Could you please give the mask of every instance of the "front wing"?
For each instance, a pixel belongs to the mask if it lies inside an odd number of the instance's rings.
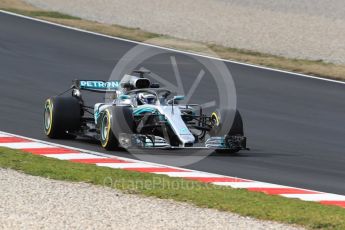
[[[181,148],[181,147],[172,146],[163,138],[159,136],[148,135],[136,134],[130,134],[120,133],[118,139],[121,147],[126,148],[165,148],[163,149],[170,148]],[[236,151],[243,150],[249,150],[246,146],[246,137],[242,136],[226,136],[224,137],[211,137],[205,141],[202,145],[198,145],[198,148],[205,148],[218,150],[232,150]],[[188,147],[184,146],[183,148],[194,148],[195,146]]]

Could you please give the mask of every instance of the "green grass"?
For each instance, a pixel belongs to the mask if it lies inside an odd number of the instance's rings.
[[[241,189],[234,189],[175,178],[171,178],[167,176],[133,172],[91,165],[74,163],[30,154],[16,150],[12,150],[5,148],[0,148],[0,167],[14,169],[32,175],[64,181],[83,182],[110,187],[122,190],[126,192],[167,199],[172,199],[178,201],[188,202],[198,206],[233,212],[246,216],[250,216],[260,219],[277,221],[290,224],[296,224],[310,228],[317,229],[345,229],[345,209],[334,206],[326,206],[311,202],[307,202],[294,199],[289,199],[277,196],[269,196],[262,193],[251,192]]]
[[[34,11],[28,10],[23,10],[11,8],[4,8],[0,9],[3,10],[11,12],[28,16],[33,17],[45,17],[63,19],[67,19],[80,20],[80,18],[65,14],[53,11],[44,11],[38,10]]]

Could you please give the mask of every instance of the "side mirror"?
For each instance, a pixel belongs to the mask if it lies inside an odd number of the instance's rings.
[[[178,101],[184,100],[185,98],[185,97],[181,95],[180,96],[176,95],[178,96],[175,96],[171,99],[167,101],[167,104],[171,105],[178,104]]]
[[[178,101],[186,99],[185,98],[185,96],[181,95],[176,95],[178,96],[174,96],[173,99],[174,101]]]
[[[81,96],[81,93],[79,89],[73,88],[72,92],[72,96],[78,98],[82,97]]]
[[[123,100],[132,98],[128,95],[121,95],[120,94],[119,99]]]

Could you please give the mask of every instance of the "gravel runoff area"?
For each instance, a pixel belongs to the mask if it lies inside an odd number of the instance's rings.
[[[293,58],[298,58],[314,60],[320,60],[340,64],[345,64],[345,1],[341,0],[326,1],[322,0],[265,0],[261,1],[253,0],[142,0],[58,0],[25,0],[25,1],[43,9],[59,11],[83,18],[110,24],[115,24],[143,29],[148,31],[191,40],[209,42],[224,45],[229,47],[245,49]]]
[[[0,168],[0,229],[98,229],[264,229],[302,229],[297,227],[266,221],[261,221],[251,218],[209,209],[198,208],[189,204],[154,198],[145,197],[137,195],[125,194],[118,190],[82,183],[76,183],[57,181],[23,174],[16,171]]]

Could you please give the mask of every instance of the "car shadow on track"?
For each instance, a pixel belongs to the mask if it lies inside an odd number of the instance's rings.
[[[279,153],[271,151],[267,151],[260,149],[242,150],[236,153],[220,152],[215,151],[211,152],[207,149],[146,149],[132,149],[129,151],[125,149],[121,148],[117,149],[113,151],[107,151],[101,148],[99,141],[90,139],[86,139],[78,138],[72,142],[91,145],[95,147],[99,147],[99,150],[93,150],[98,151],[104,153],[115,156],[120,154],[121,156],[126,157],[126,156],[132,158],[131,156],[135,155],[140,156],[150,155],[165,156],[171,157],[172,156],[196,156],[201,157],[199,156],[210,157],[219,157],[240,158],[248,158],[257,157],[261,158],[282,157],[292,157],[298,154]]]

